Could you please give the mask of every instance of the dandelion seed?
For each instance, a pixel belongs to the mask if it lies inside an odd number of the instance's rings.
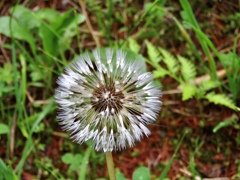
[[[153,84],[151,73],[141,71],[141,64],[137,61],[126,61],[127,54],[120,50],[115,51],[110,49],[106,49],[105,54],[101,55],[99,49],[93,50],[93,57],[86,53],[80,56],[78,60],[65,70],[65,73],[60,76],[57,81],[58,87],[55,92],[55,97],[56,101],[59,105],[58,121],[64,130],[71,131],[71,138],[78,143],[81,144],[86,141],[91,140],[94,148],[98,151],[103,150],[104,152],[123,149],[134,145],[136,141],[140,141],[143,136],[148,136],[150,133],[146,125],[155,121],[161,105],[160,97],[162,92]]]

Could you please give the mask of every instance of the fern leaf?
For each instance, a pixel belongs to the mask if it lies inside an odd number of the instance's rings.
[[[182,90],[182,99],[183,101],[187,100],[191,98],[196,94],[197,90],[196,86],[192,84],[181,84]]]
[[[231,109],[238,111],[240,111],[240,108],[236,106],[235,105],[231,99],[227,96],[224,94],[215,94],[214,92],[210,92],[212,93],[209,93],[205,96],[207,100],[208,99],[211,102],[215,103],[213,104],[218,104],[223,105]]]
[[[177,60],[173,57],[174,56],[167,51],[167,50],[160,48],[159,49],[163,57],[163,59],[164,63],[168,66],[167,67],[171,73],[176,74],[176,72],[177,72],[179,68]]]
[[[183,78],[185,82],[191,82],[195,79],[196,75],[196,69],[193,63],[191,62],[187,59],[181,56],[177,56],[179,61],[180,61],[181,65],[181,73]]]
[[[153,71],[154,78],[164,77],[164,76],[168,74],[168,71],[159,66],[157,69],[158,70]]]
[[[220,86],[221,84],[219,81],[207,80],[203,81],[199,84],[199,91],[204,92],[214,89]]]
[[[154,46],[153,45],[153,44],[146,40],[145,42],[146,44],[148,55],[151,61],[157,63],[161,61],[161,58],[160,53],[156,47]]]

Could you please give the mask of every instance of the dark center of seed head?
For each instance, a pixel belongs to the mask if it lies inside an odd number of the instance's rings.
[[[96,112],[103,112],[107,114],[115,114],[119,112],[122,108],[122,100],[124,97],[124,93],[123,95],[122,91],[117,90],[114,86],[100,86],[100,87],[94,90],[92,94],[91,100],[91,104]]]

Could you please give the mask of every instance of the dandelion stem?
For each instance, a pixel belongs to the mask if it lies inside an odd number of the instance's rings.
[[[109,175],[110,179],[111,180],[116,180],[114,170],[114,164],[112,154],[112,152],[108,151],[106,153],[106,158],[108,170]]]

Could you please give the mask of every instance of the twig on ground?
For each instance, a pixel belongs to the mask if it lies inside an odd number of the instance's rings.
[[[82,28],[78,31],[85,33],[91,33],[88,29],[84,28]],[[97,32],[95,31],[93,32],[95,36],[103,37],[104,36],[101,32]]]
[[[14,155],[14,149],[15,135],[16,124],[17,116],[18,115],[14,114],[11,128],[10,137],[10,157],[12,158]]]
[[[182,91],[179,89],[175,89],[171,90],[163,91],[162,92],[163,95],[170,94],[180,94]]]
[[[86,22],[89,29],[95,42],[98,47],[100,47],[100,42],[98,38],[94,32],[94,30],[92,26],[88,17],[88,15],[86,9],[85,2],[84,4],[83,0],[79,0],[79,3],[81,7],[83,15],[85,16]]]
[[[211,79],[210,75],[204,75],[199,77],[198,77],[194,80],[194,84],[197,85],[204,81],[210,80]],[[221,79],[225,77],[226,75],[226,70],[224,69],[220,69],[222,70],[218,70],[217,73],[217,77]],[[181,85],[180,85],[176,88],[179,90],[181,90]]]
[[[209,80],[211,79],[210,75],[204,75],[199,77],[198,77],[194,80],[194,84],[197,84],[195,85],[199,84],[204,81]],[[220,69],[222,70],[218,70],[217,73],[217,77],[220,78],[220,79],[225,77],[226,75],[226,70],[224,69]]]
[[[26,91],[26,95],[27,95],[29,101],[32,103],[34,102],[34,100],[30,93],[28,92],[30,91]]]
[[[193,115],[188,113],[187,113],[178,109],[172,108],[171,107],[171,111],[176,112],[174,113],[180,114],[184,116],[190,117]]]

